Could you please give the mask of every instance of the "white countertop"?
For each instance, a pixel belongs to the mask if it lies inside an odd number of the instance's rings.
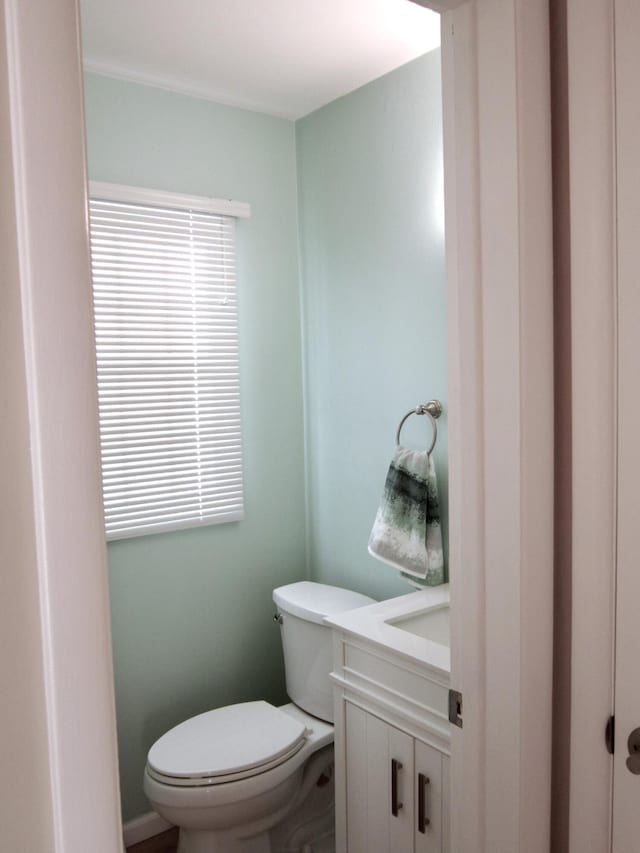
[[[371,643],[411,661],[435,670],[448,676],[450,672],[450,647],[439,642],[434,642],[388,622],[448,607],[450,599],[449,585],[441,585],[372,604],[325,618],[325,623],[343,632]]]

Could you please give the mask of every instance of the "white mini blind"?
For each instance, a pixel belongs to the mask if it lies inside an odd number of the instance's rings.
[[[235,282],[235,218],[195,210],[91,198],[90,205],[91,246],[105,524],[108,538],[119,538],[175,528],[242,519],[243,502],[237,302]]]

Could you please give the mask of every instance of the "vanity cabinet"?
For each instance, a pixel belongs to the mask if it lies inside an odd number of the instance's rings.
[[[389,853],[397,851],[421,853],[439,853],[446,850],[443,834],[444,785],[448,776],[448,758],[442,753],[351,703],[345,706],[346,785],[346,849],[351,853]]]
[[[442,632],[443,606],[440,593],[418,593],[388,602],[382,602],[325,620],[333,627],[333,659],[336,816],[336,853],[449,853],[449,770],[450,740],[448,714],[448,697],[450,677],[449,650]],[[420,637],[414,633],[415,625],[426,625]],[[417,611],[415,620],[406,615],[411,605]],[[401,630],[396,624],[410,625],[413,631]],[[430,613],[433,619],[417,618]]]

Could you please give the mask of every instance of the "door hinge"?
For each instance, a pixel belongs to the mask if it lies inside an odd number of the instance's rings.
[[[608,720],[605,729],[605,744],[608,752],[612,755],[614,754],[615,746],[615,716],[612,715]]]
[[[449,722],[461,728],[463,727],[462,710],[462,693],[451,689],[449,691]]]

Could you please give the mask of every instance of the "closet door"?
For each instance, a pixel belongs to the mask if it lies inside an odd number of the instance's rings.
[[[346,709],[346,769],[347,813],[347,853],[412,853],[414,842],[414,771],[413,738],[369,713],[348,703]]]
[[[640,621],[638,617],[638,603],[640,599],[640,503],[638,485],[640,478],[640,343],[638,332],[640,325],[640,288],[638,283],[640,266],[640,112],[638,106],[638,82],[640,78],[640,8],[636,0],[616,0],[615,8],[617,155],[618,296],[618,535],[615,678],[615,742],[613,800],[613,853],[627,853],[640,849],[638,814],[640,807]]]

